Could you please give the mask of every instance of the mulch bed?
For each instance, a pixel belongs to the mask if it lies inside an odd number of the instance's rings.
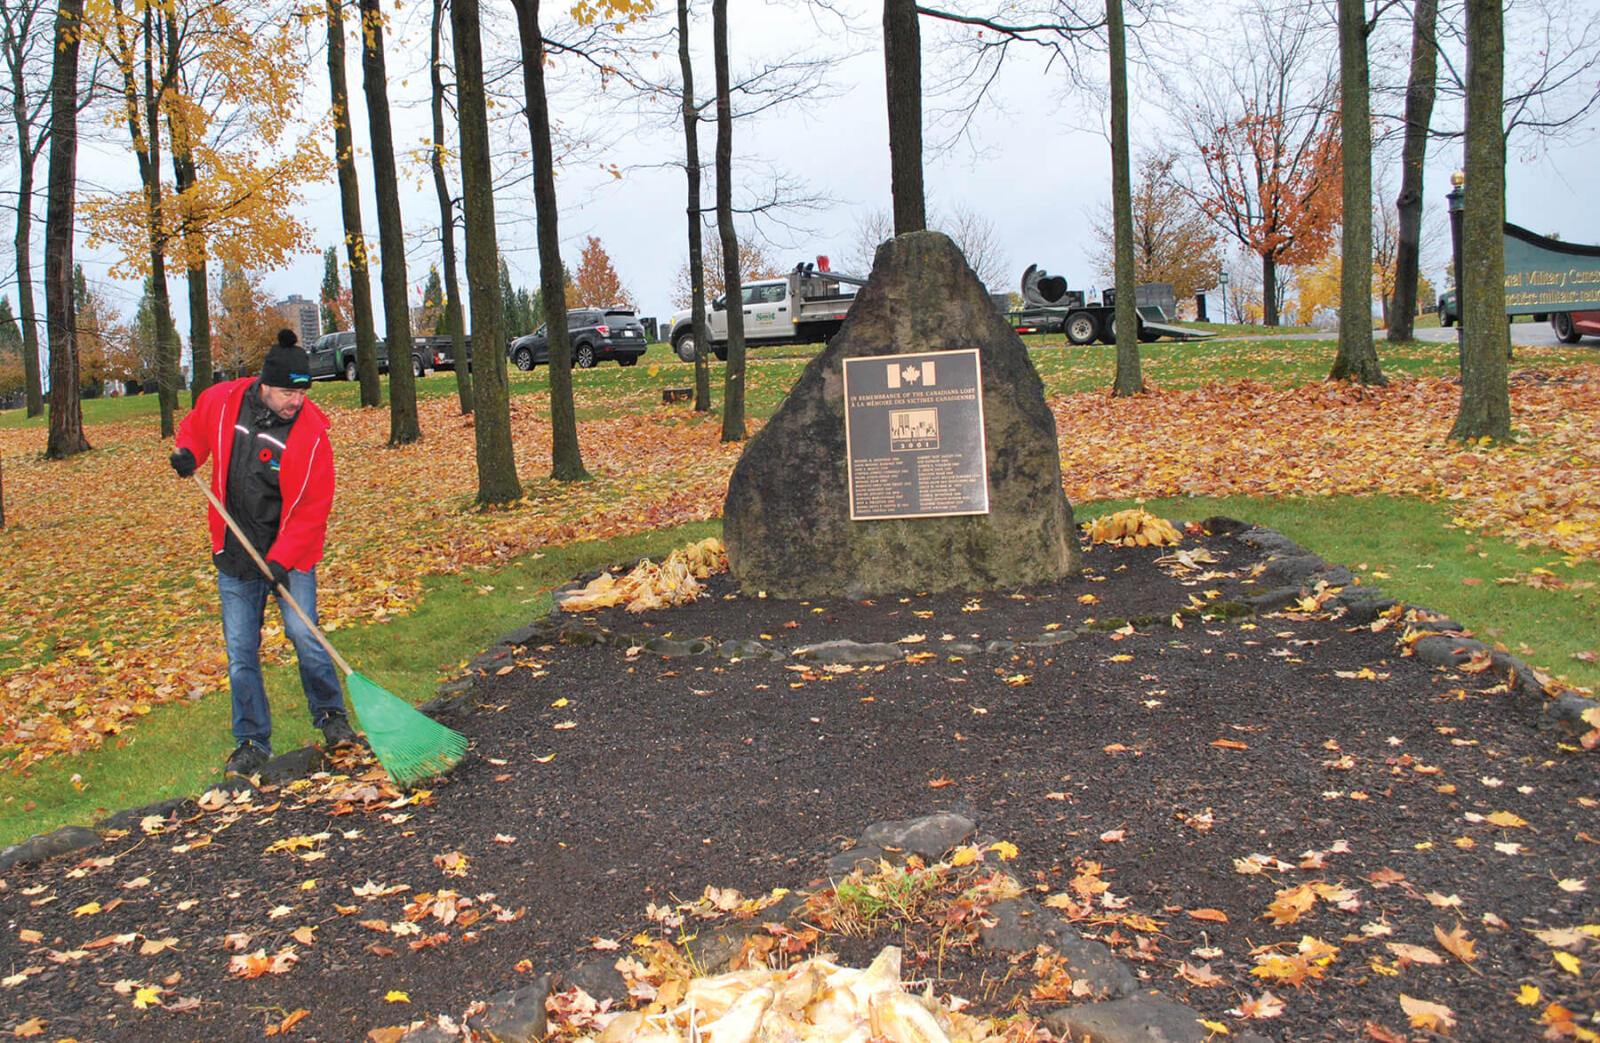
[[[1093,867],[1112,895],[1075,925],[1126,958],[1145,984],[1232,1028],[1282,1040],[1436,1039],[1408,1025],[1401,995],[1448,1006],[1456,1039],[1539,1039],[1549,1004],[1561,1002],[1590,1027],[1599,1002],[1594,937],[1537,936],[1593,922],[1600,867],[1595,761],[1537,727],[1539,708],[1492,675],[1430,669],[1401,652],[1398,623],[1380,630],[1314,614],[1172,619],[1185,606],[1223,604],[1247,594],[1259,553],[1229,536],[1192,535],[1183,546],[1217,559],[1189,569],[1158,548],[1091,548],[1086,576],[1038,590],[803,603],[737,596],[724,578],[696,604],[639,617],[612,610],[566,621],[577,630],[758,640],[782,650],[835,638],[903,643],[917,661],[846,669],[782,658],[665,657],[606,644],[546,643],[519,647],[478,681],[479,703],[447,718],[474,741],[470,756],[427,794],[404,799],[367,779],[316,778],[138,824],[85,852],[9,871],[0,881],[0,1033],[89,1040],[253,1040],[288,1023],[288,1040],[361,1040],[370,1029],[463,1012],[475,1000],[605,956],[593,943],[656,933],[646,908],[696,901],[708,886],[746,893],[822,886],[823,865],[871,823],[954,809],[1018,852],[1001,865],[1044,900]],[[906,974],[973,1001],[978,1012],[1013,1011],[1037,983],[1030,962],[968,948],[936,960],[917,928],[888,927],[871,938],[823,939],[823,948],[861,960],[884,944],[906,944]],[[1267,947],[1291,957],[1308,935],[1338,950],[1297,982],[1254,974]],[[1333,884],[1290,923],[1266,915],[1284,889]],[[1268,989],[1284,1003],[1278,1018],[1248,1021],[1227,1012]],[[1461,929],[1476,947],[1470,964],[1450,953],[1435,934]],[[987,646],[1076,631],[1077,638],[1050,645]],[[1112,913],[1144,916],[1160,929],[1140,933]]]

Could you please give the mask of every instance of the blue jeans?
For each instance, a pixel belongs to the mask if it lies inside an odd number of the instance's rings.
[[[268,578],[240,579],[218,572],[218,585],[232,699],[232,731],[236,742],[249,741],[271,753],[271,712],[262,681],[259,652],[267,599],[276,592]],[[287,636],[296,650],[301,682],[314,728],[320,728],[332,714],[345,712],[339,672],[328,653],[299,617],[279,599]],[[313,622],[317,622],[315,570],[289,572],[289,592]]]

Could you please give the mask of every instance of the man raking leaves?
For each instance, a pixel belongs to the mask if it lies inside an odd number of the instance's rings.
[[[240,742],[226,765],[230,774],[248,775],[262,767],[270,753],[270,715],[260,677],[259,639],[267,595],[276,590],[288,635],[295,646],[311,717],[331,747],[356,741],[344,712],[335,666],[343,675],[375,756],[396,783],[406,785],[450,770],[466,752],[468,741],[354,671],[333,647],[315,621],[315,565],[321,556],[334,483],[326,417],[304,397],[309,381],[307,357],[292,331],[282,330],[256,381],[247,378],[206,390],[178,431],[179,450],[170,459],[180,477],[192,477],[210,502],[214,552],[217,561],[234,709],[234,736]],[[240,507],[257,511],[252,521],[274,520],[270,531],[250,535],[235,517]],[[194,474],[198,459],[191,445],[216,458],[211,487]],[[241,550],[257,571],[247,577],[232,575],[233,555]],[[230,499],[226,505],[214,487],[221,484]],[[256,544],[270,548],[264,558]],[[231,440],[225,423],[233,419]]]
[[[316,564],[321,561],[335,484],[328,418],[305,394],[310,385],[309,358],[293,331],[285,329],[265,357],[259,377],[216,384],[202,393],[177,430],[171,464],[179,476],[188,479],[207,458],[213,461],[210,489],[247,538],[242,541],[215,506],[208,514],[214,562],[217,572],[232,701],[232,730],[237,746],[225,765],[229,774],[251,775],[272,756],[270,710],[262,679],[259,652],[266,603],[275,588],[285,588],[314,624],[316,613]],[[279,595],[286,635],[294,646],[311,720],[331,748],[357,739],[347,717],[337,667],[307,622],[285,608]],[[256,564],[253,547],[262,547],[266,571]]]

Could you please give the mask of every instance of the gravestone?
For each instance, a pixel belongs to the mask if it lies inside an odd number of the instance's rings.
[[[841,331],[807,367],[773,418],[751,439],[732,473],[724,509],[724,535],[731,571],[743,591],[787,598],[842,596],[854,598],[925,591],[1006,589],[1056,580],[1078,569],[1079,557],[1073,514],[1062,488],[1055,420],[1025,348],[949,238],[933,231],[898,236],[879,247],[870,278],[848,313]]]

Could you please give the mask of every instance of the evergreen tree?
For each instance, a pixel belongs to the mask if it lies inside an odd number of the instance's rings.
[[[8,295],[0,295],[0,360],[8,360],[20,355],[22,344],[20,329]]]
[[[0,396],[8,395],[24,386],[25,377],[22,362],[23,343],[20,328],[8,295],[0,295]]]
[[[414,332],[423,335],[445,334],[449,332],[444,305],[444,292],[440,273],[437,265],[430,265],[428,277],[424,287],[422,304]]]
[[[320,296],[320,308],[321,326],[325,333],[347,328],[343,318],[342,297],[337,246],[330,246],[324,252],[324,274]]]

